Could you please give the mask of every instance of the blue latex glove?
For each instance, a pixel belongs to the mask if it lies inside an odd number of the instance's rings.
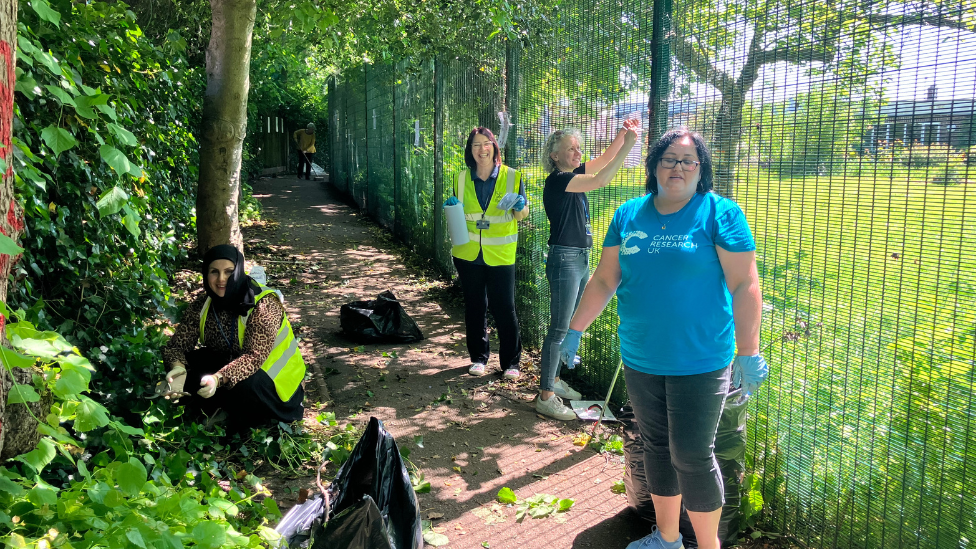
[[[581,342],[582,332],[573,329],[569,329],[559,348],[559,359],[560,363],[565,364],[568,369],[574,369],[576,365],[575,357],[578,351]]]
[[[453,206],[459,204],[459,202],[456,196],[451,196],[445,201],[444,206]]]
[[[518,194],[518,197],[511,209],[516,212],[520,212],[524,209],[526,205],[526,201],[524,197]]]
[[[516,193],[508,193],[499,200],[497,207],[501,210],[507,210],[512,208],[515,204],[517,200],[521,196]]]
[[[768,366],[765,360],[761,355],[745,356],[737,355],[734,360],[733,365],[733,376],[732,383],[734,387],[742,387],[744,395],[751,395],[756,393],[761,385],[768,375]]]

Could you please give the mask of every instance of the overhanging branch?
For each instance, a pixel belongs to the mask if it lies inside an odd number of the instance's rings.
[[[679,61],[694,72],[698,77],[716,88],[723,94],[730,92],[734,89],[734,80],[730,75],[712,65],[707,56],[695,49],[694,45],[681,35],[675,32],[671,34],[669,38],[672,52]]]
[[[922,14],[912,15],[884,14],[876,14],[864,17],[863,20],[873,25],[890,26],[897,26],[914,25],[938,27],[971,31],[976,33],[976,29],[960,20],[946,18],[935,15],[926,15]]]

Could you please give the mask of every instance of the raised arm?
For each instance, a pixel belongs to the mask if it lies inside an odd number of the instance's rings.
[[[620,148],[598,173],[577,174],[571,179],[566,188],[566,192],[585,192],[606,186],[611,182],[638,138],[634,130],[625,130],[624,135],[624,141]],[[589,161],[586,170],[590,171]],[[608,157],[606,153],[599,158]]]
[[[621,281],[621,271],[619,261],[619,246],[603,247],[599,264],[593,276],[587,284],[580,302],[570,324],[570,329],[582,332],[601,314],[615,293]]]

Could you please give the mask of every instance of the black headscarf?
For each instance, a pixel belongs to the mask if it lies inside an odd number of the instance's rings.
[[[214,309],[226,311],[239,316],[246,315],[255,305],[255,296],[258,286],[249,276],[244,273],[244,256],[236,247],[224,244],[215,246],[205,253],[203,265],[203,284],[207,295],[211,298]],[[227,284],[224,296],[218,296],[209,284],[208,275],[212,262],[225,258],[235,264],[234,271]]]

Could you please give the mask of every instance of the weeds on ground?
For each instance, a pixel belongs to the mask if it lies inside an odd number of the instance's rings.
[[[533,518],[545,518],[555,513],[567,512],[573,505],[575,500],[547,494],[536,494],[520,501],[509,487],[502,487],[496,497],[500,503],[517,505],[516,514],[516,521],[521,522],[527,515]]]

